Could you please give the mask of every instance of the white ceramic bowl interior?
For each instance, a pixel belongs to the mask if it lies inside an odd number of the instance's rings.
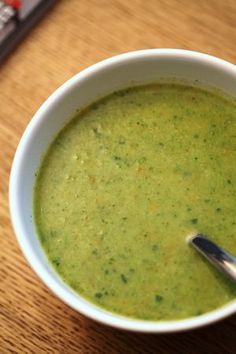
[[[103,61],[88,68],[76,75],[64,84],[49,97],[34,116],[27,128],[19,144],[13,163],[10,180],[10,207],[12,222],[18,241],[25,256],[33,269],[48,287],[63,301],[79,312],[95,320],[119,328],[143,332],[170,332],[199,327],[216,321],[236,312],[236,300],[219,309],[197,317],[175,321],[166,321],[160,322],[131,319],[111,313],[100,308],[81,297],[68,287],[56,274],[49,264],[39,242],[32,218],[32,198],[36,172],[43,154],[54,137],[78,108],[82,107],[113,91],[132,85],[154,82],[160,79],[183,79],[192,81],[197,80],[203,85],[217,87],[232,95],[236,95],[236,69],[234,65],[217,58],[196,52],[170,49],[153,49],[127,53]]]

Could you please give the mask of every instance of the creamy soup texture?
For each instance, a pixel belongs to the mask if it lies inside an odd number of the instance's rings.
[[[35,222],[42,245],[48,258],[64,281],[83,297],[108,310],[128,317],[150,320],[162,320],[179,319],[202,314],[222,306],[236,297],[236,285],[219,273],[185,242],[186,236],[195,231],[200,231],[236,255],[236,106],[233,100],[218,93],[180,84],[168,83],[131,88],[111,94],[80,112],[64,127],[51,144],[43,159],[36,179],[34,201]]]

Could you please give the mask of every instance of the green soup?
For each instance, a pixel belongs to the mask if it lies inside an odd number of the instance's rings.
[[[194,87],[175,84],[158,84],[124,90],[113,94],[97,102],[76,115],[55,138],[44,157],[36,180],[34,204],[35,220],[42,245],[48,258],[64,281],[83,297],[110,311],[135,318],[151,320],[162,320],[179,319],[202,314],[222,306],[236,297],[236,286],[214,269],[194,250],[187,245],[186,236],[196,230],[210,236],[213,240],[236,255],[236,106],[234,101],[222,95]]]

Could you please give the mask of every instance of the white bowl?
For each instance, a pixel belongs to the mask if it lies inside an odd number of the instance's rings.
[[[141,84],[159,80],[161,78],[167,79],[173,78],[189,80],[198,80],[201,84],[216,87],[232,95],[236,95],[236,66],[225,61],[205,54],[190,51],[171,49],[151,49],[132,52],[116,56],[96,64],[84,70],[66,82],[49,97],[36,113],[25,131],[17,149],[12,168],[10,179],[10,209],[13,226],[19,243],[24,254],[31,266],[42,280],[60,299],[79,312],[97,321],[111,326],[128,330],[144,332],[168,332],[184,330],[202,326],[224,318],[236,312],[236,300],[216,310],[197,317],[188,318],[183,320],[167,321],[149,321],[132,319],[108,312],[79,296],[62,281],[49,264],[40,244],[32,217],[32,198],[36,172],[39,166],[42,155],[54,137],[77,108],[83,107],[100,97],[119,89],[136,84]]]

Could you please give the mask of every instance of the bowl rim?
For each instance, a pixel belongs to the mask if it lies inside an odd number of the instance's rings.
[[[184,59],[207,63],[228,72],[236,77],[236,66],[222,59],[203,53],[180,49],[167,49],[146,49],[124,53],[103,60],[83,70],[68,80],[52,93],[36,112],[26,128],[18,145],[11,168],[9,186],[9,203],[11,220],[18,243],[24,255],[31,267],[39,277],[55,295],[72,308],[89,318],[112,327],[138,332],[155,333],[160,333],[175,332],[192,329],[208,325],[236,313],[236,299],[225,305],[224,306],[202,315],[179,320],[163,321],[148,321],[130,318],[104,310],[85,299],[70,292],[58,282],[57,276],[49,272],[41,262],[27,235],[24,230],[24,223],[20,216],[20,206],[22,202],[19,197],[19,178],[22,161],[27,154],[27,147],[32,135],[37,129],[38,125],[45,117],[48,111],[60,101],[62,96],[81,82],[92,76],[99,71],[110,68],[114,65],[143,58],[159,58],[163,57]]]

